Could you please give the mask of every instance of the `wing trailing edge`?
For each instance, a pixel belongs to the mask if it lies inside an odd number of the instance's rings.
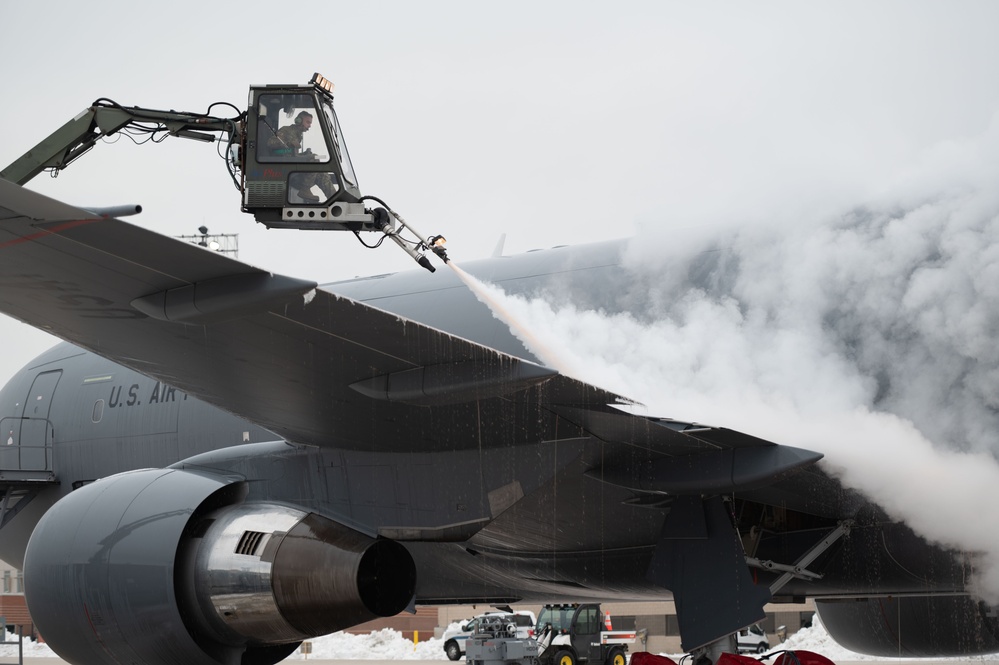
[[[820,453],[788,446],[772,444],[755,447],[745,447],[716,450],[680,456],[664,457],[637,465],[613,462],[585,472],[588,476],[615,485],[636,491],[677,495],[747,491],[778,482],[800,468],[813,464],[824,456]]]

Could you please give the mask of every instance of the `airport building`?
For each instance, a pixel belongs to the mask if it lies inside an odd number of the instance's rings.
[[[21,571],[16,569],[0,560],[0,576],[2,576],[2,586],[0,596],[0,623],[21,628],[21,634],[30,635],[32,630],[32,623],[25,603],[24,594],[23,575]],[[4,638],[10,638],[9,632]]]

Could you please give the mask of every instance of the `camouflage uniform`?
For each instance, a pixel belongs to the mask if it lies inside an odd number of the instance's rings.
[[[275,134],[266,141],[273,155],[287,157],[294,161],[313,161],[312,153],[302,153],[302,148],[304,129],[301,124],[296,123],[280,128]],[[311,189],[314,185],[318,185],[326,199],[331,198],[336,191],[333,181],[328,173],[320,172],[293,173],[289,179],[289,184],[298,191],[299,196],[310,202],[314,199]]]
[[[283,156],[294,157],[301,153],[304,130],[301,124],[292,124],[281,128],[271,137],[267,141],[267,145],[271,150],[272,154],[276,156]]]

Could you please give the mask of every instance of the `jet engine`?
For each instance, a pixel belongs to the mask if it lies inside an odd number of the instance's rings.
[[[966,596],[868,598],[855,600],[817,601],[816,608],[823,624],[836,642],[848,649],[864,654],[894,657],[924,657],[963,656],[990,653],[999,650],[999,621],[993,608]]]
[[[415,588],[415,566],[406,548],[394,541],[372,538],[318,515],[280,504],[245,502],[245,481],[172,468],[122,473],[82,487],[60,500],[40,521],[29,540],[24,567],[26,601],[37,628],[51,647],[68,661],[80,664],[116,662],[269,665],[291,654],[303,640],[402,611],[412,600]]]

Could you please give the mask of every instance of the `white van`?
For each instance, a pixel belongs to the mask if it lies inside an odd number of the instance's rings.
[[[535,613],[528,611],[518,611],[513,613],[503,612],[489,612],[478,616],[456,627],[449,627],[442,636],[445,653],[450,660],[457,661],[465,654],[467,640],[475,631],[481,618],[488,617],[500,617],[504,623],[513,623],[516,627],[516,636],[521,639],[526,639],[534,636],[534,630],[536,622]]]
[[[753,653],[762,654],[767,652],[770,647],[768,639],[762,628],[758,624],[754,624],[739,631],[737,635],[737,648],[740,653]]]

